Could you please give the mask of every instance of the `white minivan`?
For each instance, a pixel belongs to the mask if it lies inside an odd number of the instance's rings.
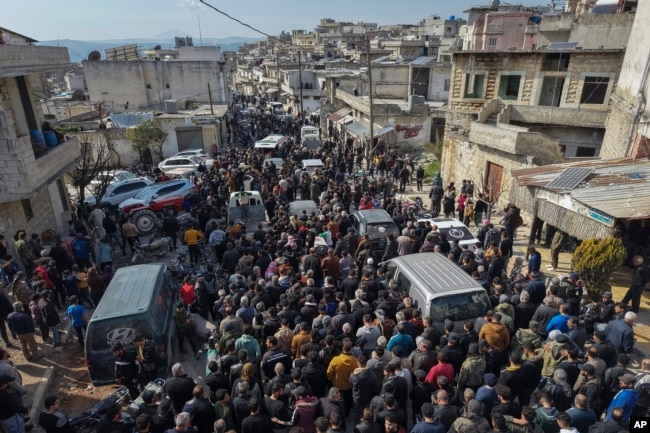
[[[302,170],[307,173],[312,174],[318,169],[322,170],[324,168],[324,164],[322,160],[318,159],[306,159],[302,161]]]
[[[445,318],[454,322],[454,331],[463,332],[463,325],[466,320],[475,321],[478,317],[482,317],[491,308],[490,303],[486,290],[473,278],[457,265],[440,253],[423,253],[409,254],[391,259],[384,263],[386,272],[391,272],[401,291],[409,294],[416,305],[421,310],[424,317],[431,317],[437,327],[442,328]]]

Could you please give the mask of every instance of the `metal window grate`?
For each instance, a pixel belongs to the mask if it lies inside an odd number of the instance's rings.
[[[546,185],[546,188],[561,190],[571,190],[578,186],[583,180],[593,172],[593,168],[574,168],[565,169],[561,174]]]

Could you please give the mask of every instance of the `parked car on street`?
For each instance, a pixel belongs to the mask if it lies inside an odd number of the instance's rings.
[[[105,182],[110,183],[114,183],[120,181],[134,178],[136,176],[134,174],[128,171],[119,169],[113,170],[108,170],[100,172],[95,178],[90,181],[90,186],[93,187],[101,185]]]
[[[188,150],[182,151],[174,155],[174,157],[181,157],[194,156],[200,158],[201,160],[205,162],[208,158],[208,154],[206,150],[202,149],[195,149],[191,150]]]
[[[117,207],[120,203],[137,195],[141,191],[154,183],[152,180],[144,177],[138,177],[115,182],[108,185],[100,203],[100,208],[107,209]],[[87,196],[84,201],[86,204],[95,205],[97,199],[93,196]]]
[[[189,194],[196,192],[196,186],[191,182],[187,180],[170,180],[164,182],[156,183],[142,190],[136,195],[128,200],[123,201],[119,206],[120,212],[129,213],[133,208],[148,206],[151,201],[175,197],[184,197]]]
[[[203,161],[200,157],[194,156],[173,156],[162,161],[158,164],[158,168],[164,172],[169,169],[182,168],[198,168],[199,164],[203,162],[208,170],[212,165],[212,160],[210,159]]]

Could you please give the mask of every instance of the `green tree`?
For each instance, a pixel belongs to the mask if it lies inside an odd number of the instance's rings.
[[[613,272],[622,266],[626,255],[626,250],[620,238],[608,237],[609,238],[599,239],[594,238],[585,240],[577,247],[573,254],[572,263],[574,269],[585,283],[589,297],[594,301],[599,301],[605,291],[610,291],[611,287],[608,281]]]
[[[162,148],[169,134],[163,130],[158,119],[156,118],[140,124],[135,129],[135,136],[132,147],[138,154],[141,162],[151,163],[151,154],[155,155],[160,160],[164,159]]]

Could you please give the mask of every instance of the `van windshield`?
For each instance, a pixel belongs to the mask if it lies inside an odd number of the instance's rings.
[[[110,351],[113,344],[119,342],[126,346],[131,343],[134,335],[141,335],[148,340],[154,340],[152,329],[149,323],[143,320],[137,320],[129,322],[110,322],[98,324],[99,323],[92,324],[91,330],[86,337],[90,344],[90,351]]]
[[[396,224],[393,222],[387,222],[385,223],[372,223],[367,225],[367,232],[370,238],[374,238],[375,239],[379,238],[383,239],[387,234],[391,233],[396,234],[397,230]]]
[[[437,322],[444,322],[445,318],[455,322],[475,319],[482,316],[489,310],[490,306],[489,300],[487,294],[484,290],[476,290],[478,291],[439,297],[432,300],[431,303],[430,316]]]

